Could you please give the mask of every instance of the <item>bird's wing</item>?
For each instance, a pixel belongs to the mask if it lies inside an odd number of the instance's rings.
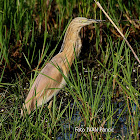
[[[30,106],[30,108],[34,108],[36,100],[37,102],[37,106],[41,105],[42,103],[43,98],[45,97],[45,102],[48,102],[53,96],[55,94],[65,85],[65,81],[63,75],[60,73],[64,71],[61,68],[61,67],[63,63],[61,58],[56,56],[45,66],[37,77],[27,97],[25,103],[28,102],[29,102],[29,104],[27,108]],[[30,103],[29,101],[30,99]]]

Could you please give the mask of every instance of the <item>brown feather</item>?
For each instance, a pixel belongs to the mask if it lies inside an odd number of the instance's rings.
[[[37,106],[39,106],[47,102],[56,94],[66,85],[65,79],[64,79],[63,75],[68,76],[69,68],[72,64],[76,53],[76,56],[79,56],[81,49],[82,44],[81,41],[79,34],[81,28],[92,23],[98,23],[94,20],[89,20],[86,18],[80,17],[76,17],[78,18],[73,19],[68,28],[65,34],[63,43],[61,48],[60,53],[53,57],[51,61],[48,63],[46,65],[39,74],[36,79],[25,101],[25,104],[23,104],[23,109],[27,109],[27,113],[30,114],[31,111],[35,109],[37,102]],[[21,111],[21,115],[23,115],[23,110]],[[74,52],[75,50],[75,54]]]

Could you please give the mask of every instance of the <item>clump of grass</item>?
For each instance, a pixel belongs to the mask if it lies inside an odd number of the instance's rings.
[[[38,73],[39,69],[45,66],[45,65],[58,51],[62,42],[64,34],[72,17],[80,16],[84,16],[88,18],[101,19],[106,19],[103,14],[92,1],[85,2],[85,0],[79,1],[56,1],[56,2],[37,0],[25,2],[27,1],[0,0],[0,56],[0,98],[0,135],[1,139],[74,139],[97,139],[101,138],[106,139],[138,139],[140,118],[139,113],[140,108],[139,105],[140,88],[139,79],[139,66],[130,51],[126,46],[124,40],[121,40],[119,35],[113,28],[109,22],[93,26],[93,31],[89,32],[88,28],[84,28],[81,33],[82,40],[84,44],[80,59],[75,59],[72,69],[70,69],[69,79],[64,76],[67,82],[67,86],[59,93],[56,100],[55,96],[53,100],[52,115],[50,114],[46,104],[37,109],[30,116],[26,115],[24,119],[20,117],[20,110],[25,98],[28,93],[30,85]],[[133,47],[139,58],[139,29],[137,28],[139,23],[137,20],[131,20],[139,18],[139,1],[135,0],[135,2],[130,1],[123,3],[120,1],[115,1],[105,2],[101,0],[100,2],[115,23],[126,36],[125,36],[133,46]],[[75,128],[81,128],[87,130],[87,128],[96,128],[98,131],[85,131],[81,133],[75,130]],[[100,127],[103,128],[111,128],[115,131],[107,132],[99,131]],[[86,49],[86,45],[94,48],[92,49]],[[98,56],[95,57],[95,49]],[[85,59],[90,57],[90,60]]]

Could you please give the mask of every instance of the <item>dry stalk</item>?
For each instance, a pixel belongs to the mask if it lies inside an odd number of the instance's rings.
[[[95,2],[98,6],[103,12],[109,20],[120,34],[122,36],[126,43],[129,47],[134,55],[134,56],[139,63],[140,65],[140,61],[138,57],[134,51],[130,44],[127,40],[123,34],[115,24],[109,16],[105,11],[101,5],[100,4],[100,3],[95,0],[94,0]]]

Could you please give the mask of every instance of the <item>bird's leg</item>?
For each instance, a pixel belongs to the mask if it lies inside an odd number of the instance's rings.
[[[49,113],[52,119],[52,114],[51,110],[53,101],[53,98],[49,103],[48,107],[49,111]]]

